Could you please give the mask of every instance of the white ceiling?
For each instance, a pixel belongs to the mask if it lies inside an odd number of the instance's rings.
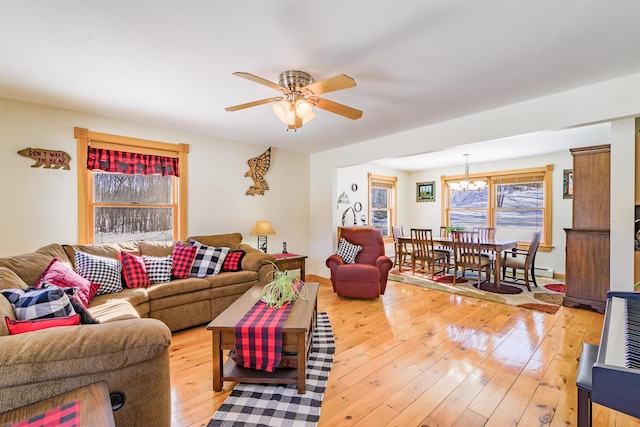
[[[411,0],[399,1],[365,0],[308,2],[289,0],[249,1],[169,0],[1,0],[0,94],[4,97],[245,142],[310,153],[332,149],[634,73],[640,72],[640,1],[629,0],[547,0],[511,1]],[[291,69],[304,70],[319,80],[343,73],[355,78],[357,87],[321,96],[365,111],[361,119],[354,121],[318,109],[316,118],[295,132],[287,132],[268,104],[236,112],[225,112],[224,107],[279,95],[273,89],[231,75],[236,71],[245,71],[277,83],[280,72]],[[483,161],[475,153],[470,161]],[[524,149],[533,144],[516,144]]]

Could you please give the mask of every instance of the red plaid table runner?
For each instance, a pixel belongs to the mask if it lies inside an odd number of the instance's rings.
[[[74,401],[41,414],[10,425],[10,427],[65,427],[80,426],[80,401]]]
[[[284,304],[281,309],[275,309],[259,300],[234,327],[237,357],[242,361],[244,367],[263,370],[272,373],[280,363],[282,355],[283,326],[294,304]]]

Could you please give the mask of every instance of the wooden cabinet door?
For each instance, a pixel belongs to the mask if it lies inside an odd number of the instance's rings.
[[[610,145],[605,145],[571,149],[573,157],[573,221],[572,228],[577,229],[610,229]]]

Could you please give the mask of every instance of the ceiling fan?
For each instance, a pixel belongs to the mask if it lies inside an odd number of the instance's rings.
[[[317,95],[356,86],[354,78],[342,74],[315,82],[309,74],[303,71],[289,70],[281,73],[278,84],[246,72],[234,72],[233,75],[244,78],[280,91],[285,96],[273,97],[225,108],[226,111],[236,111],[272,102],[274,112],[279,119],[288,125],[288,129],[296,130],[315,117],[313,106],[355,120],[362,117],[362,111],[331,101],[317,97]]]

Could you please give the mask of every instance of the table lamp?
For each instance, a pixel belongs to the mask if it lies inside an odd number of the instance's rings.
[[[257,241],[258,249],[266,253],[267,251],[267,235],[274,235],[275,231],[269,221],[256,221],[251,230],[249,235],[257,236]]]

